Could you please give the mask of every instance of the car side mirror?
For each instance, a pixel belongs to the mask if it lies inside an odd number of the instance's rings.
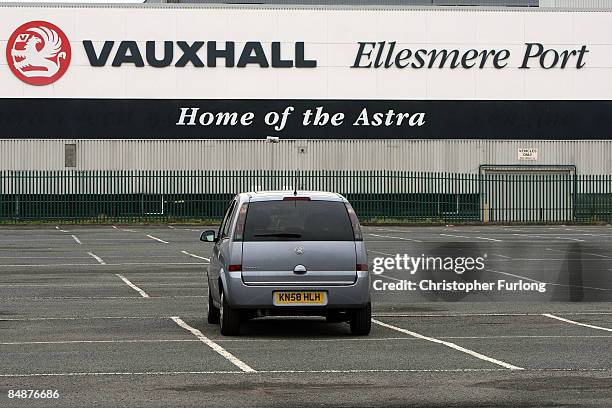
[[[207,230],[203,232],[202,232],[200,236],[200,241],[205,242],[215,242],[216,240],[216,232],[213,230]]]

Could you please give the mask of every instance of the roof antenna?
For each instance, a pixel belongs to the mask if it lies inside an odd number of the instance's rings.
[[[296,170],[294,173],[294,196],[297,196],[298,193],[297,193],[299,178],[300,167],[299,164],[299,157],[298,160],[295,161],[296,165]],[[298,155],[299,153],[299,148],[298,150]]]

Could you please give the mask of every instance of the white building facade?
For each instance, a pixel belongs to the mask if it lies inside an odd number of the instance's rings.
[[[483,166],[500,165],[573,167],[579,174],[612,174],[612,12],[604,10],[560,10],[529,8],[455,8],[275,6],[176,6],[167,5],[109,6],[5,6],[0,6],[0,47],[5,51],[0,59],[0,170],[221,170],[266,169],[395,170],[478,173]],[[279,143],[266,143],[268,136],[279,137]]]

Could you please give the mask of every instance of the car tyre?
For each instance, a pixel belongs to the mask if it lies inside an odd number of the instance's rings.
[[[240,316],[239,311],[232,309],[228,303],[222,291],[221,296],[220,323],[221,334],[227,336],[234,336],[239,335],[240,331]]]
[[[209,324],[219,324],[220,322],[220,309],[215,306],[213,302],[213,299],[210,288],[208,290],[208,301],[207,316],[207,320]]]
[[[356,335],[360,335],[364,336],[369,334],[371,330],[371,302],[368,302],[366,306],[360,309],[356,310],[351,318],[350,323],[351,334]]]

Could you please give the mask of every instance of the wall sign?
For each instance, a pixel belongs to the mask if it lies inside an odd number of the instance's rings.
[[[263,139],[269,136],[291,139],[467,139],[547,140],[608,139],[612,123],[612,31],[608,20],[612,13],[595,11],[469,10],[453,13],[437,9],[374,9],[365,11],[348,8],[277,8],[230,6],[196,7],[171,13],[160,7],[125,8],[114,6],[91,6],[23,7],[7,5],[0,7],[0,39],[7,63],[4,71],[0,60],[0,138],[29,139]],[[537,159],[537,152],[520,152],[523,161]]]
[[[4,55],[0,60],[0,98],[29,98],[147,100],[245,100],[249,99],[310,101],[369,100],[441,101],[466,100],[481,101],[612,100],[612,32],[607,11],[545,11],[519,8],[475,10],[467,9],[456,10],[399,8],[362,10],[358,8],[295,7],[245,7],[238,5],[213,5],[173,11],[155,7],[134,7],[129,10],[116,5],[89,5],[26,6],[6,5],[0,6],[0,42]],[[347,112],[342,126],[359,114],[361,110]],[[405,114],[428,113],[418,104]],[[423,123],[417,114],[412,121],[407,116],[405,123]],[[4,59],[12,70],[1,70]],[[412,126],[422,134],[426,126]],[[379,113],[386,117],[387,108]]]
[[[397,41],[365,42],[360,42],[352,68],[386,68],[439,69],[446,68],[479,69],[488,68],[503,69],[508,66],[508,61],[512,54],[510,50],[505,48],[483,49],[470,48],[466,50],[453,49],[423,48],[414,49],[397,47]],[[519,69],[528,69],[534,67],[546,69],[556,68],[560,69],[571,68],[581,69],[586,65],[585,56],[589,51],[586,45],[582,45],[573,49],[548,47],[541,43],[526,43],[520,61]]]
[[[519,148],[518,151],[518,157],[517,157],[519,161],[537,161],[538,159],[538,149],[536,148]]]
[[[68,68],[71,58],[71,46],[66,34],[58,27],[46,21],[30,21],[20,26],[14,30],[7,43],[6,48],[7,63],[14,75],[20,80],[31,85],[49,85],[61,78]]]
[[[612,101],[476,101],[422,100],[418,101],[376,100],[207,100],[78,99],[0,99],[0,126],[3,138],[114,139],[265,139],[268,135],[288,139],[550,139],[596,139],[607,139],[612,125]],[[537,157],[537,152],[526,148],[523,157]]]

